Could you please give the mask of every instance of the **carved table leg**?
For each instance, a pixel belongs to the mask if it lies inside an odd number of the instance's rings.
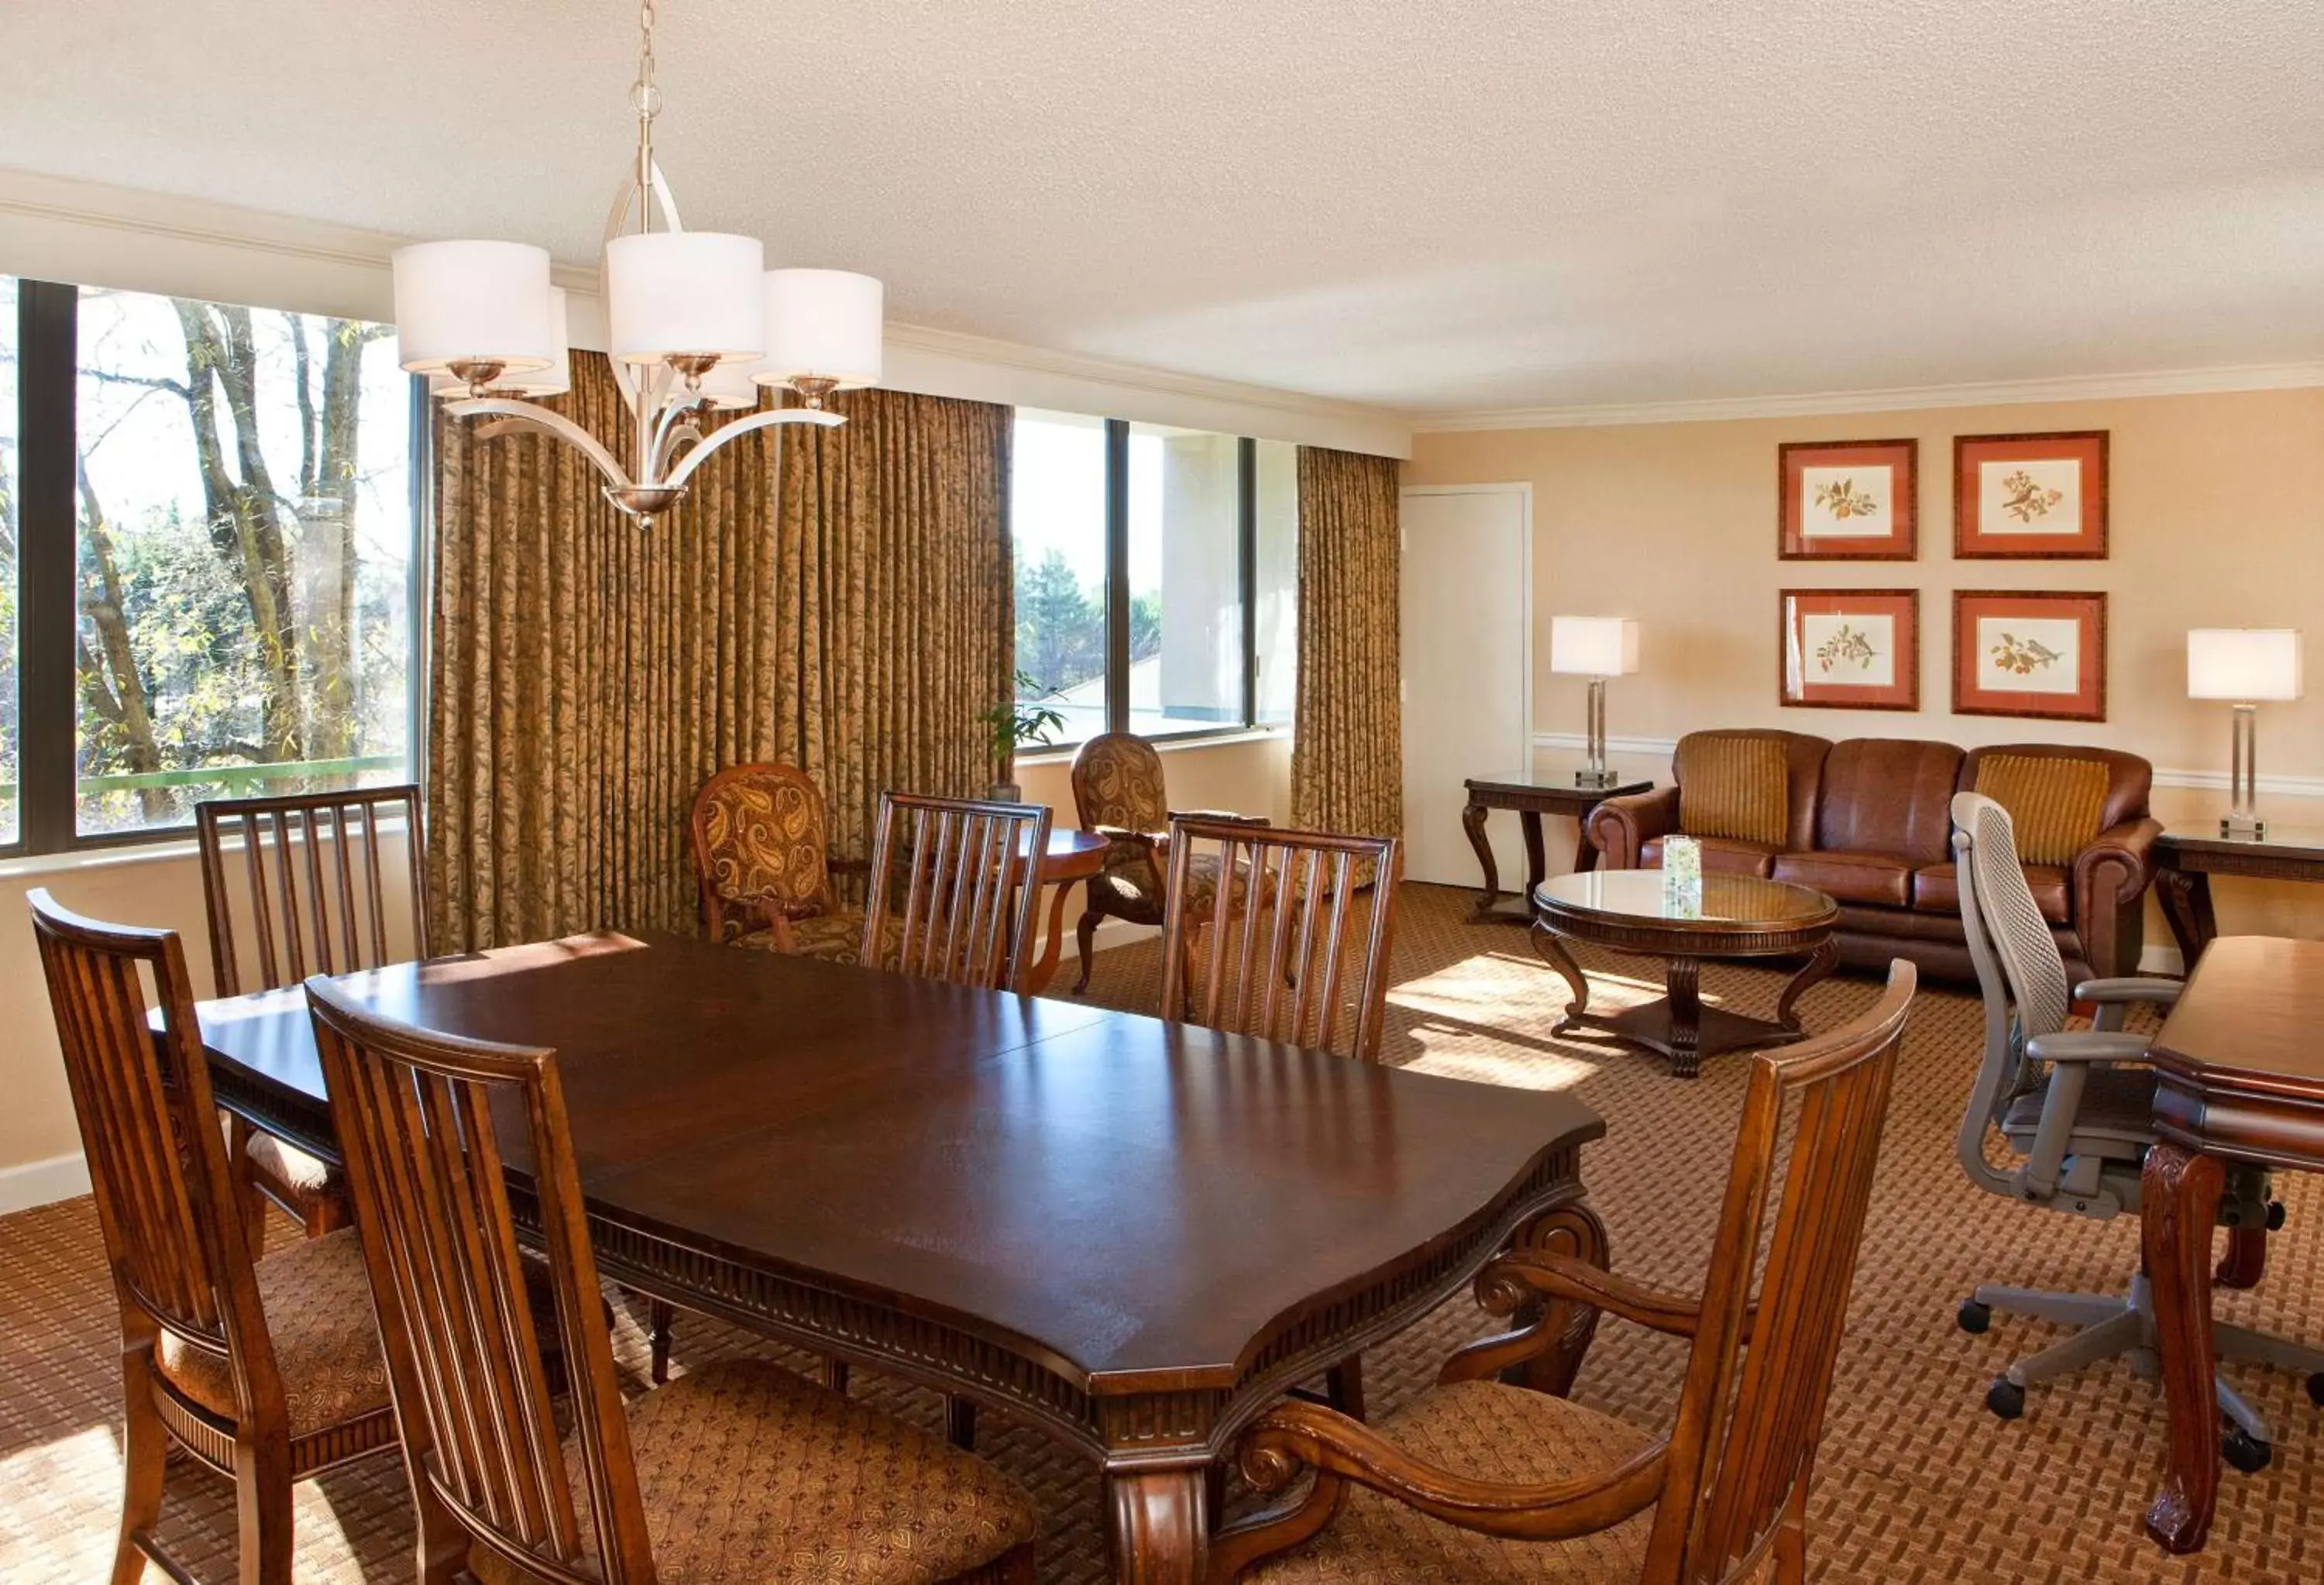
[[[1674,957],[1667,960],[1666,981],[1669,1007],[1670,1073],[1674,1077],[1692,1079],[1699,1074],[1702,1007],[1699,988],[1700,962],[1691,957]]]
[[[1776,1009],[1776,1020],[1788,1031],[1798,1033],[1803,1028],[1794,1014],[1795,1003],[1803,992],[1830,976],[1840,961],[1840,947],[1835,938],[1827,936],[1814,950],[1802,968],[1786,985],[1781,995]]]
[[[1486,836],[1487,806],[1472,801],[1465,806],[1462,816],[1462,824],[1469,841],[1480,862],[1484,880],[1484,888],[1471,917],[1481,920],[1492,912],[1499,896],[1498,869],[1490,845]]]
[[[1076,882],[1066,880],[1051,886],[1047,942],[1039,958],[1025,977],[1026,994],[1038,995],[1044,992],[1056,973],[1061,956],[1065,909],[1068,896],[1074,889]]]
[[[1565,980],[1572,992],[1572,998],[1564,1015],[1552,1031],[1553,1036],[1564,1033],[1580,1027],[1575,1020],[1587,1009],[1589,989],[1585,975],[1567,951],[1562,938],[1536,920],[1532,928],[1533,944],[1536,954]]]
[[[1508,1382],[1559,1396],[1569,1396],[1594,1335],[1600,1313],[1596,1307],[1560,1302],[1549,1307],[1546,1322],[1556,1335],[1547,1350],[1510,1367],[1502,1376]],[[1577,1200],[1542,1214],[1521,1230],[1513,1242],[1516,1249],[1570,1256],[1605,1269],[1609,1259],[1605,1224],[1587,1203]],[[1522,1320],[1529,1324],[1542,1317],[1538,1309]]]
[[[2201,1549],[2215,1509],[2220,1458],[2209,1269],[2211,1236],[2225,1177],[2218,1161],[2165,1141],[2150,1147],[2143,1168],[2142,1227],[2144,1264],[2152,1285],[2159,1332],[2158,1345],[2170,1430],[2170,1459],[2163,1488],[2147,1513],[2147,1533],[2173,1554]]]
[[[1546,878],[1546,863],[1542,819],[1539,810],[1521,810],[1518,815],[1526,860],[1526,889],[1522,899],[1527,916],[1531,914],[1535,894]]]
[[[2181,973],[2191,972],[2202,950],[2217,936],[2218,929],[2208,873],[2165,868],[2156,871],[2155,889],[2164,915],[2182,959]]]
[[[1207,1511],[1207,1463],[1170,1469],[1117,1468],[1105,1472],[1106,1505],[1117,1580],[1123,1585],[1202,1585],[1207,1572],[1210,1527]]]
[[[2265,1274],[2268,1234],[2265,1226],[2237,1227],[2229,1230],[2227,1249],[2213,1275],[2215,1286],[2245,1291],[2257,1286]]]

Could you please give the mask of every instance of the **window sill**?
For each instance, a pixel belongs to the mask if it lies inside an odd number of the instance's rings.
[[[1165,754],[1239,745],[1290,737],[1290,727],[1283,724],[1204,733],[1194,733],[1157,738],[1148,740],[1158,753]],[[1013,762],[1017,768],[1069,765],[1078,750],[1076,745],[1018,754]]]
[[[45,875],[196,858],[198,849],[193,838],[172,836],[166,839],[26,856],[0,861],[0,881],[38,878]]]

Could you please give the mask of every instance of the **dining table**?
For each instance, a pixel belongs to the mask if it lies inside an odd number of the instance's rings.
[[[1206,1569],[1214,1470],[1255,1415],[1326,1368],[1391,1337],[1457,1294],[1505,1249],[1551,1249],[1604,1263],[1604,1232],[1582,1192],[1581,1147],[1603,1134],[1601,1119],[1572,1095],[1459,1081],[1108,1009],[650,935],[605,932],[370,970],[337,981],[377,1015],[469,1037],[555,1048],[600,1274],[627,1288],[861,1368],[884,1371],[1014,1417],[1092,1460],[1100,1472],[1116,1578],[1146,1585],[1194,1585]],[[200,1004],[201,1039],[222,1106],[330,1162],[339,1156],[304,995],[295,988]],[[1569,1387],[1597,1316],[1581,1309],[1518,1314],[1500,1340],[1511,1378],[1553,1392]],[[512,1205],[524,1238],[539,1236],[525,1156],[508,1160]]]

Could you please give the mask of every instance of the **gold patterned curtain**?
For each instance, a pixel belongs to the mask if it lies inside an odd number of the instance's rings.
[[[1293,824],[1305,828],[1354,834],[1401,835],[1403,827],[1399,684],[1399,474],[1394,459],[1303,446],[1298,452],[1298,525],[1297,681],[1292,769]]]
[[[834,855],[867,858],[878,794],[884,789],[955,797],[982,797],[1001,772],[977,714],[1012,695],[1013,604],[1007,525],[1012,414],[1009,407],[883,390],[843,392],[830,402],[850,420],[840,429],[790,430],[782,452],[782,537],[776,582],[776,753],[815,777],[829,806]]]
[[[698,472],[680,508],[645,530],[604,501],[595,470],[567,445],[528,432],[480,440],[474,421],[438,421],[435,435],[438,469],[429,706],[429,882],[438,949],[476,949],[599,927],[691,930],[697,912],[685,846],[685,818],[695,790],[722,764],[769,758],[775,745],[776,441],[765,433],[742,438]],[[549,402],[628,456],[631,419],[604,355],[576,351],[571,393]]]

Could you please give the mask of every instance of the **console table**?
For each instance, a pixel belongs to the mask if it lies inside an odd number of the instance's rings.
[[[1605,798],[1652,791],[1655,784],[1651,778],[1638,778],[1608,788],[1584,788],[1574,783],[1577,761],[1507,775],[1465,779],[1469,799],[1462,823],[1481,866],[1485,884],[1471,919],[1524,925],[1531,923],[1530,903],[1513,909],[1496,907],[1500,896],[1498,866],[1484,831],[1488,812],[1498,808],[1518,815],[1525,842],[1527,871],[1522,898],[1529,899],[1547,876],[1542,818],[1546,814],[1572,817],[1580,827],[1573,869],[1579,873],[1594,870],[1597,854],[1585,832],[1589,814]]]
[[[2265,838],[2230,838],[2220,835],[2217,820],[2171,825],[2157,837],[2153,849],[2158,898],[2182,959],[2182,972],[2191,972],[2199,955],[2218,935],[2209,880],[2211,875],[2314,882],[2324,881],[2324,828],[2271,825]]]

